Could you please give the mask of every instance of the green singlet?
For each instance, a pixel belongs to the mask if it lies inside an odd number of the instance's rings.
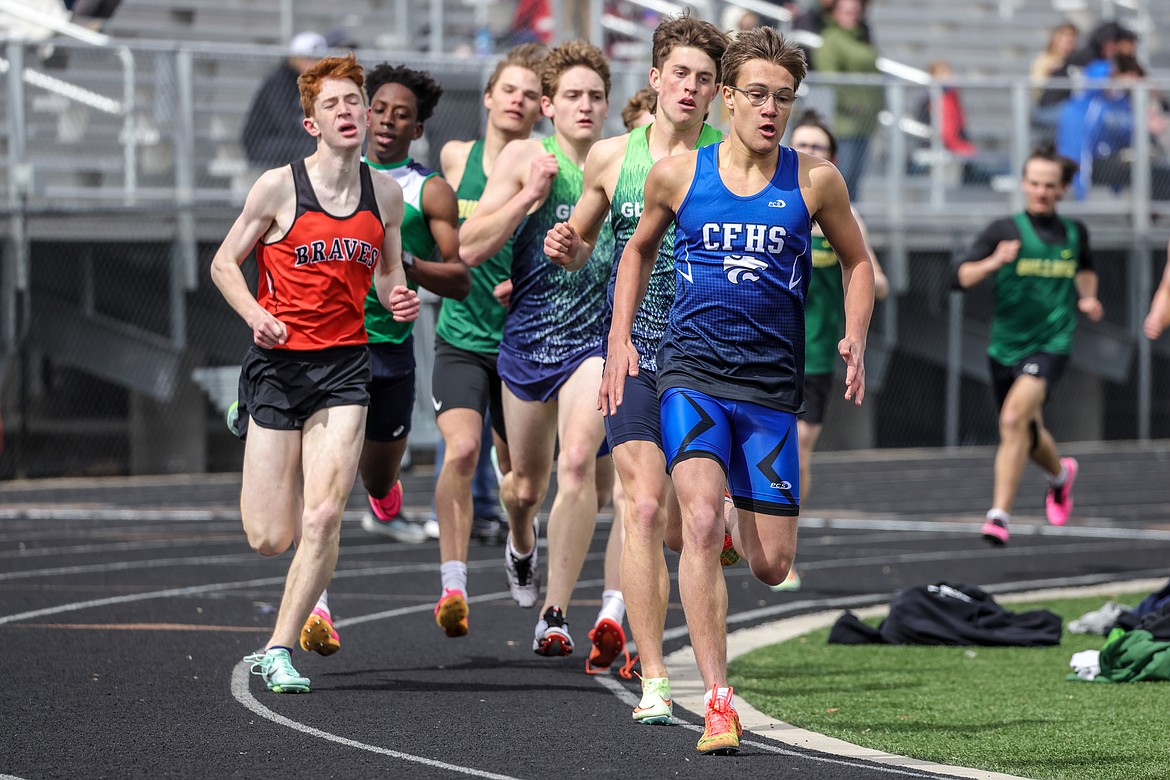
[[[839,260],[825,236],[812,235],[811,244],[812,271],[809,286],[805,299],[805,375],[831,374],[840,359],[837,346],[843,334],[844,306],[843,280]]]
[[[422,199],[423,189],[426,181],[440,174],[415,162],[409,157],[400,162],[391,164],[379,164],[367,161],[371,168],[392,175],[403,190],[404,200],[404,216],[401,228],[403,250],[418,258],[431,261],[437,247],[423,214]],[[401,344],[410,336],[413,330],[413,322],[404,323],[395,321],[392,314],[381,305],[375,288],[372,284],[365,301],[365,323],[369,342]],[[417,290],[419,286],[408,279],[407,284],[410,289]]]
[[[437,335],[451,345],[470,352],[496,354],[498,350],[507,311],[494,296],[493,292],[496,285],[509,278],[511,274],[513,241],[510,237],[501,250],[485,262],[471,269],[471,291],[464,300],[444,299],[436,327]],[[487,177],[483,169],[483,140],[478,140],[472,145],[460,183],[456,192],[459,204],[459,220],[461,225],[473,212],[485,188]]]
[[[1026,213],[1013,216],[1020,235],[1020,249],[1016,260],[1001,267],[994,275],[995,308],[988,355],[1002,365],[1012,366],[1033,353],[1070,354],[1077,320],[1077,295],[1074,279],[1080,267],[1080,233],[1071,220],[1061,217],[1067,240],[1058,244],[1046,244],[1037,234]]]

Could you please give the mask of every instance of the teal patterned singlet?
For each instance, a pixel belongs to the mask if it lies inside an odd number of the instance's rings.
[[[607,295],[606,322],[607,327],[611,318],[618,263],[627,243],[634,233],[643,209],[645,180],[653,162],[647,145],[651,125],[630,132],[611,203],[611,221],[614,237],[614,251]],[[632,328],[632,343],[639,352],[639,369],[657,372],[656,356],[667,325],[669,312],[675,298],[675,263],[674,254],[675,230],[672,223],[663,237],[645,296],[635,315]],[[719,130],[704,123],[694,149],[718,142],[723,138]]]
[[[603,227],[591,257],[581,269],[570,272],[551,262],[543,251],[545,235],[554,224],[567,220],[583,189],[583,173],[565,154],[552,136],[542,140],[543,149],[556,155],[559,167],[545,202],[522,221],[514,236],[512,268],[513,289],[500,349],[520,359],[546,365],[560,363],[592,350],[599,350],[605,337],[605,285],[612,261],[613,235],[608,223]]]

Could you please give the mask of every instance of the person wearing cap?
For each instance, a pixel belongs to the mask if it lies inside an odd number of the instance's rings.
[[[289,56],[268,75],[252,99],[242,132],[242,143],[247,161],[254,168],[266,169],[285,165],[295,160],[304,158],[315,152],[316,142],[302,127],[304,116],[301,107],[297,79],[323,57],[329,48],[326,38],[317,32],[306,31],[295,35],[289,45]]]

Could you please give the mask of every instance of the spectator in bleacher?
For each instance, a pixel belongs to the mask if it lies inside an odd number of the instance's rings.
[[[298,78],[323,57],[329,48],[325,37],[315,32],[307,31],[297,34],[291,41],[288,56],[265,80],[254,96],[248,111],[242,133],[242,142],[247,160],[252,167],[266,169],[286,165],[294,160],[302,159],[316,151],[316,140],[303,129],[304,116],[299,97]]]
[[[326,31],[324,35],[327,48],[331,50],[357,50],[361,45],[347,28],[343,26],[336,26]]]
[[[1068,59],[1069,68],[1087,68],[1091,63],[1101,61],[1110,62],[1119,51],[1133,53],[1137,38],[1136,34],[1114,21],[1107,21],[1100,24],[1092,30],[1085,44],[1073,52]]]
[[[1077,197],[1083,197],[1091,184],[1105,185],[1117,191],[1129,185],[1132,163],[1132,149],[1137,131],[1150,133],[1153,149],[1157,151],[1156,138],[1166,132],[1168,124],[1159,100],[1151,100],[1148,105],[1148,114],[1143,120],[1134,116],[1133,89],[1146,75],[1142,66],[1132,56],[1122,55],[1115,58],[1107,74],[1113,83],[1109,88],[1086,90],[1086,97],[1076,102],[1070,100],[1070,108],[1062,118],[1058,139],[1060,152],[1074,159],[1082,168],[1075,182]],[[1156,160],[1149,163],[1154,197],[1165,197],[1170,191],[1170,168]],[[1093,63],[1094,73],[1101,63]]]
[[[1007,160],[999,156],[981,151],[969,137],[966,117],[959,88],[949,83],[954,77],[954,71],[946,60],[935,60],[927,69],[934,81],[942,86],[939,122],[935,123],[932,118],[933,106],[930,96],[926,98],[924,109],[920,114],[922,120],[937,127],[944,148],[963,162],[962,182],[970,184],[987,184],[994,175],[1008,173]]]
[[[1051,32],[1046,49],[1035,57],[1030,68],[1030,76],[1032,83],[1038,87],[1042,87],[1053,79],[1067,77],[1069,60],[1077,45],[1079,32],[1075,25],[1066,22],[1055,27]],[[1071,91],[1066,87],[1061,86],[1055,87],[1050,86],[1043,89],[1037,89],[1034,93],[1036,104],[1032,117],[1032,123],[1050,135],[1054,135],[1062,104],[1070,97]]]
[[[794,13],[793,29],[820,35],[831,15],[831,9],[834,4],[834,0],[818,0],[811,7],[801,14]],[[863,14],[859,25],[863,39],[867,42],[872,42],[870,30]],[[863,10],[866,5],[863,1]]]
[[[759,15],[735,4],[726,6],[721,17],[721,28],[733,35],[741,30],[750,29],[760,26],[761,22]]]
[[[839,144],[839,169],[845,180],[852,200],[857,200],[860,194],[859,185],[868,154],[870,141],[879,113],[885,106],[884,89],[881,85],[847,84],[836,87],[835,125]],[[828,73],[837,73],[849,76],[878,74],[878,53],[870,42],[864,19],[864,6],[861,0],[834,0],[828,7],[830,16],[822,31],[823,45],[813,51],[812,61],[816,69]]]
[[[122,0],[76,0],[69,6],[72,13],[72,21],[77,24],[82,25],[94,30],[100,30],[111,17],[120,5]]]

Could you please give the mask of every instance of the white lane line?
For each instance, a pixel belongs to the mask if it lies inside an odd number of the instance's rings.
[[[431,759],[361,742],[327,732],[290,719],[263,706],[252,695],[249,688],[250,666],[246,661],[241,661],[233,669],[231,680],[231,692],[234,698],[250,711],[267,720],[298,732],[353,748],[387,756],[392,758],[474,777],[489,778],[496,780],[517,780],[512,776],[493,773]]]
[[[0,559],[14,559],[21,560],[33,558],[82,554],[86,555],[119,552],[139,551],[174,547],[183,544],[202,547],[217,544],[228,544],[239,545],[240,537],[238,533],[225,533],[214,536],[194,536],[135,542],[109,542],[59,547],[38,547],[0,551]]]
[[[0,617],[0,625],[62,613],[107,606],[173,597],[183,597],[227,590],[244,589],[274,585],[283,585],[287,575],[282,573],[278,576],[258,579],[167,589],[64,604]],[[334,573],[333,579],[340,579],[421,571],[436,571],[437,564],[403,564],[398,565],[338,571]],[[469,562],[469,569],[475,569],[500,566],[496,561]],[[434,609],[430,604],[421,604],[415,611]],[[346,625],[343,621],[337,625]]]
[[[93,573],[215,564],[250,563],[257,561],[257,555],[249,551],[209,556],[193,556],[157,559],[157,558],[96,564],[46,568],[0,573],[0,581]],[[409,549],[437,549],[437,544],[423,545],[396,544],[392,545],[383,543],[341,548],[347,559],[358,555],[405,551]],[[407,567],[400,571],[438,570],[438,563],[426,564],[401,564]],[[481,561],[470,565],[480,568],[499,564],[494,561]]]
[[[826,528],[850,530],[895,530],[946,533],[976,533],[983,522],[973,522],[926,520],[903,520],[872,518],[838,518],[806,517],[802,516],[799,521],[801,528]],[[1057,526],[1024,523],[1016,521],[1011,525],[1012,535],[1133,539],[1149,539],[1170,540],[1170,530],[1096,526]]]

